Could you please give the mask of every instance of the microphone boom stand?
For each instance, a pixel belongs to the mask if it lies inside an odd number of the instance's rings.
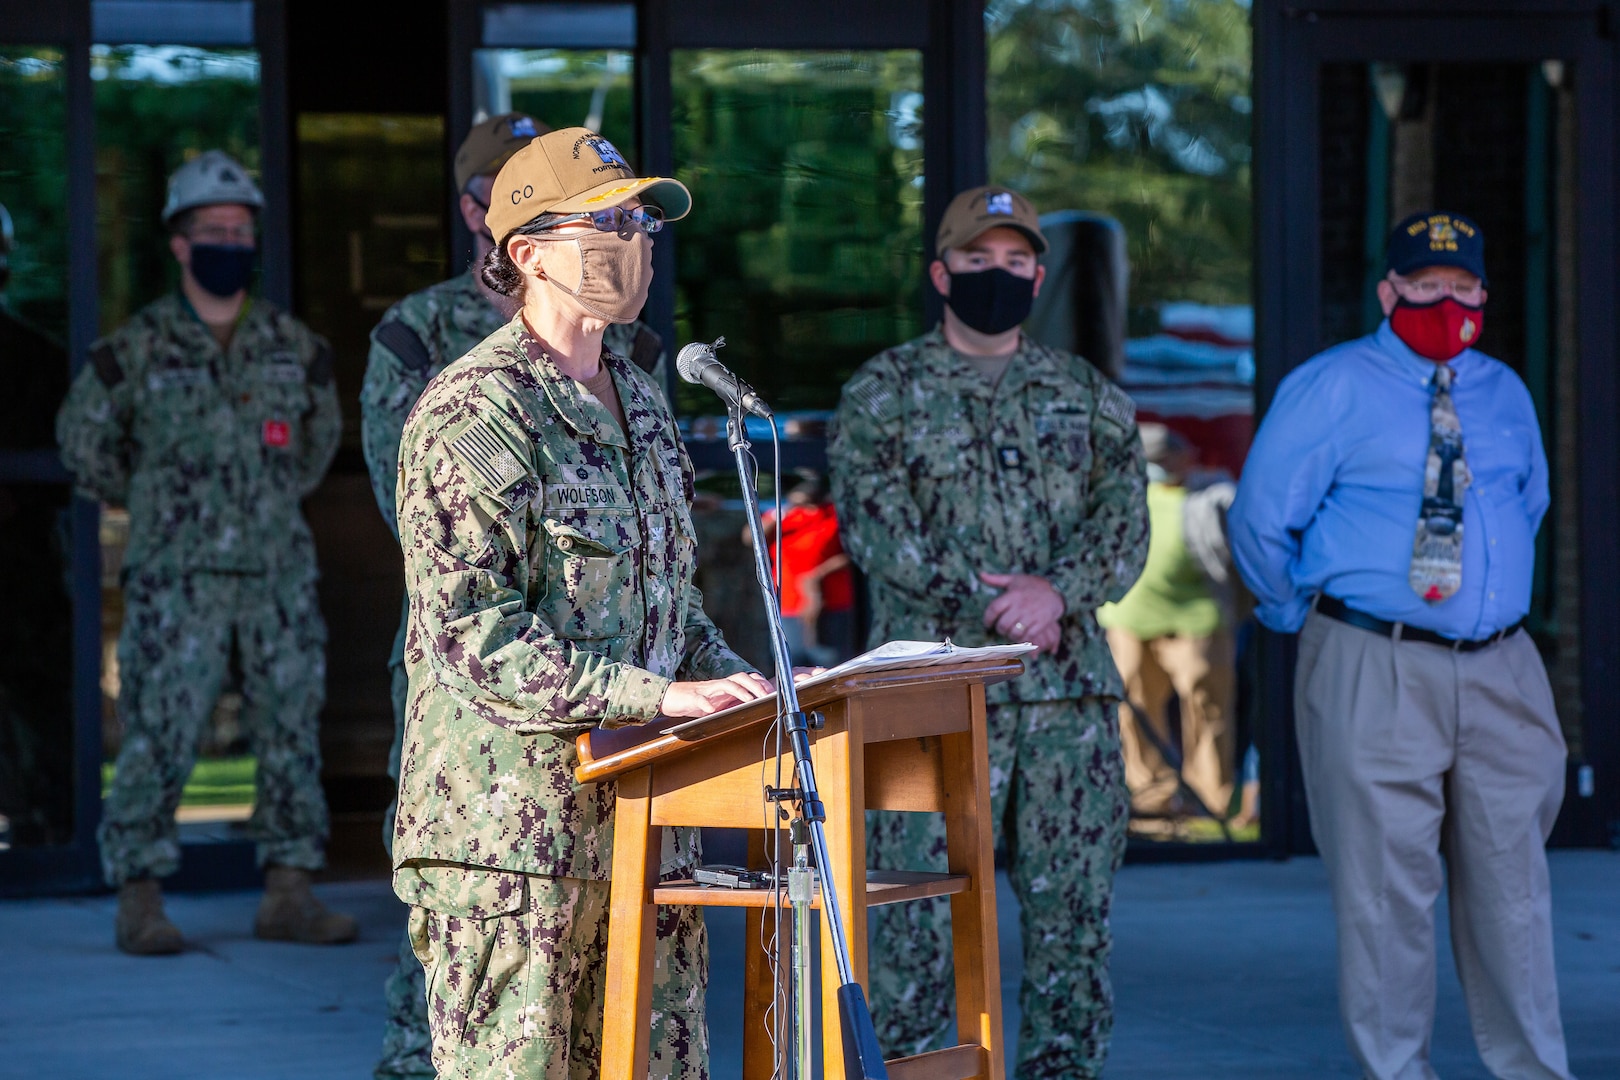
[[[801,856],[796,860],[797,881],[790,885],[794,927],[793,968],[798,1007],[791,1011],[795,1028],[808,1028],[810,892],[802,856],[803,841],[806,830],[820,877],[822,903],[840,981],[838,997],[846,1080],[887,1080],[887,1074],[863,990],[855,979],[835,884],[827,872],[830,865],[824,828],[825,810],[818,793],[810,748],[809,725],[798,699],[765,544],[757,491],[749,465],[751,444],[747,440],[741,405],[728,402],[728,446],[733,451],[749,527],[755,540],[752,546],[755,568],[764,603],[785,727],[795,763],[798,792],[780,793],[796,800],[800,819],[794,822],[793,838]],[[792,1042],[796,1049],[797,1080],[812,1080],[809,1031],[798,1029]]]

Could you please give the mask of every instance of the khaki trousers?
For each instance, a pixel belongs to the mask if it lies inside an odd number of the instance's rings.
[[[1180,774],[1139,729],[1140,722],[1130,704],[1120,703],[1120,727],[1126,779],[1135,812],[1156,815],[1170,811],[1181,780],[1185,782],[1216,817],[1227,818],[1233,788],[1234,748],[1235,653],[1231,634],[1223,629],[1208,637],[1163,637],[1145,641],[1124,630],[1113,627],[1107,631],[1109,645],[1130,702],[1139,707],[1162,745],[1172,746],[1168,708],[1172,692],[1179,698],[1182,762]]]
[[[1569,1078],[1554,969],[1549,880],[1544,845],[1562,800],[1566,751],[1544,667],[1529,636],[1521,632],[1479,652],[1459,653],[1441,646],[1386,638],[1311,612],[1301,634],[1295,693],[1297,729],[1312,829],[1330,878],[1337,925],[1341,1014],[1349,1042],[1369,1077],[1385,1080],[1435,1078],[1428,1059],[1437,988],[1433,909],[1447,869],[1453,950],[1479,1053],[1494,1076],[1505,1078]]]

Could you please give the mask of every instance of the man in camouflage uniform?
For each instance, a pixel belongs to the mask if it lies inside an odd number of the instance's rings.
[[[256,214],[263,198],[240,164],[213,150],[184,165],[171,177],[163,218],[182,272],[180,290],[145,307],[114,333],[94,345],[57,418],[64,461],[88,495],[130,510],[130,536],[122,572],[126,612],[118,646],[123,742],[99,832],[104,875],[120,891],[116,941],[127,953],[169,953],[182,948],[180,932],[164,917],[158,880],[176,871],[181,855],[173,816],[234,653],[239,665],[249,740],[257,760],[257,791],[251,823],[268,886],[254,925],[259,937],[326,943],[353,939],[355,920],[325,910],[310,893],[310,872],[323,866],[328,817],[320,780],[318,719],[324,698],[324,626],[317,603],[314,540],[298,506],[323,478],[339,442],[341,421],[328,345],[297,320],[246,293],[254,262]]]
[[[1024,955],[1018,1078],[1094,1077],[1102,1071],[1112,1022],[1108,919],[1113,877],[1124,851],[1128,807],[1114,706],[1123,690],[1093,611],[1123,595],[1141,571],[1147,547],[1144,463],[1130,400],[1084,360],[1031,341],[1018,330],[1043,275],[1036,258],[1046,248],[1033,207],[1018,194],[993,186],[966,191],[952,201],[939,228],[930,279],[948,301],[942,327],[870,359],[846,385],[828,443],[835,497],[848,549],[871,583],[873,644],[890,639],[952,640],[963,646],[1029,640],[1041,648],[1022,677],[987,689],[992,821],[1021,906]],[[879,909],[871,916],[871,1004],[886,1054],[910,1054],[955,1044],[948,904],[934,900]],[[874,811],[869,822],[869,865],[889,869],[946,870],[942,816]]]
[[[401,434],[408,414],[428,383],[450,364],[504,326],[516,311],[518,301],[495,292],[481,282],[478,269],[494,245],[484,221],[494,177],[511,155],[549,128],[525,115],[513,112],[479,122],[462,142],[453,164],[462,217],[475,242],[471,266],[458,276],[405,297],[388,310],[374,331],[361,396],[362,444],[377,503],[391,531],[398,537],[395,500]],[[386,1014],[383,1053],[373,1073],[379,1080],[433,1076],[422,969],[406,935],[402,938],[396,968],[385,983]],[[639,323],[609,325],[603,336],[604,348],[631,359],[662,386],[664,354],[658,334]],[[395,733],[389,756],[389,776],[397,782],[403,734],[407,684],[403,659],[407,619],[403,610],[388,662]],[[393,807],[385,820],[385,845],[392,839]]]
[[[440,1077],[516,1076],[584,1080],[598,1076],[614,785],[576,785],[574,737],[591,727],[699,715],[769,691],[708,620],[696,587],[691,468],[663,395],[642,370],[601,344],[607,324],[632,320],[644,301],[651,273],[648,205],[676,219],[690,207],[685,188],[671,179],[637,179],[608,141],[578,127],[546,134],[516,153],[499,172],[487,223],[502,244],[483,278],[524,297],[523,312],[431,381],[402,431],[396,505],[406,570],[408,696],[393,847],[396,893],[412,907],[409,925],[413,948],[424,969],[435,1066]],[[662,909],[655,952],[651,1077],[706,1078],[706,938],[696,907]],[[662,862],[665,872],[686,875],[698,859],[696,830],[667,830]]]

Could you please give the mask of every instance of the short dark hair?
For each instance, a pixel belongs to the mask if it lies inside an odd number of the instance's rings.
[[[197,215],[198,207],[192,207],[176,213],[169,221],[168,228],[170,234],[183,236],[187,234]]]

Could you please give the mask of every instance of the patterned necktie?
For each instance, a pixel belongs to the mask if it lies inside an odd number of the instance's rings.
[[[1409,576],[1411,587],[1425,602],[1438,603],[1454,595],[1460,586],[1463,533],[1463,502],[1472,479],[1465,458],[1461,429],[1450,391],[1453,373],[1447,364],[1438,364],[1435,371],[1430,415],[1431,429],[1424,480],[1424,490]]]

